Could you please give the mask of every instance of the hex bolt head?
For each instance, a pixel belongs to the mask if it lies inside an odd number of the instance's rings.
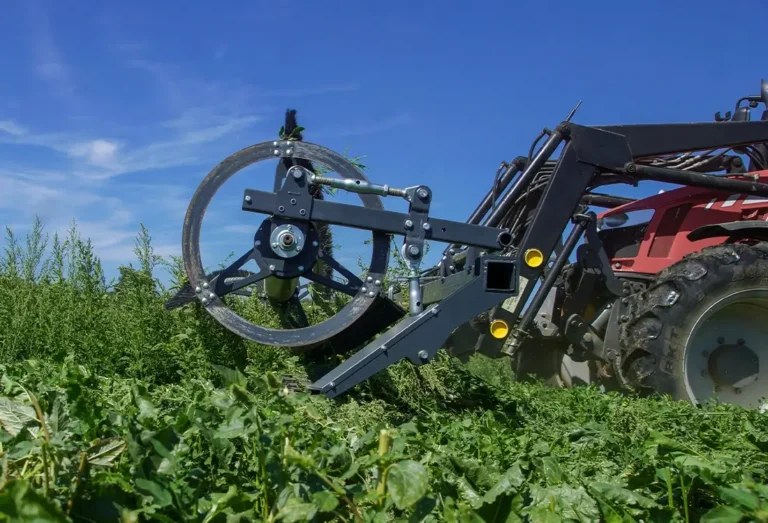
[[[275,265],[269,265],[269,270],[272,272],[274,272],[276,269]]]
[[[409,254],[413,256],[418,256],[420,252],[420,249],[415,245],[411,245],[409,248]]]
[[[369,275],[366,279],[367,282],[369,283],[373,282],[373,278],[370,276]]]
[[[251,196],[245,196],[245,200],[247,203],[251,203],[252,201],[252,200]]]
[[[371,290],[368,294],[369,297],[375,297],[376,293],[372,291]]]
[[[622,267],[621,263],[617,262],[613,264],[616,269],[620,269]]]
[[[289,148],[289,149],[286,150],[286,154],[288,155],[292,155],[293,154],[293,150]]]
[[[428,351],[422,350],[418,353],[419,360],[420,359],[423,361],[427,361],[429,356],[427,352]]]
[[[202,291],[201,287],[200,286],[196,286],[195,288],[195,292],[197,293],[201,293]]]
[[[274,249],[279,248],[279,244],[276,242],[275,242],[271,244]]]
[[[280,153],[279,149],[274,149],[273,153],[275,157],[280,155]]]
[[[429,194],[427,190],[423,188],[419,188],[417,191],[418,198],[425,199],[429,196]]]
[[[410,229],[413,227],[413,223],[410,219],[406,219],[404,223],[406,229]]]
[[[449,270],[454,271],[455,271],[455,268],[452,264],[450,267],[449,265]]]
[[[261,241],[260,240],[256,240],[254,243],[255,246],[257,247],[261,245]]]
[[[208,289],[209,287],[209,285],[206,281],[204,284],[203,282],[203,287],[204,289]]]
[[[375,280],[374,284],[377,286],[380,286],[381,284],[381,280]]]
[[[317,241],[313,241],[312,244],[314,247],[318,247],[319,246],[319,242]]]
[[[208,303],[208,299],[206,298],[202,298],[202,300],[201,300],[203,304],[207,304]]]
[[[366,292],[367,291],[367,287],[363,286],[361,289],[362,292]]]
[[[298,268],[299,271],[302,272],[304,271],[305,267],[303,265],[299,265]]]
[[[424,223],[423,226],[422,226],[425,231],[427,231],[431,229],[431,225],[428,223]]]
[[[295,168],[293,170],[293,178],[297,180],[300,180],[303,176],[303,172],[301,169]],[[293,150],[289,149],[287,154],[291,154],[292,151]]]

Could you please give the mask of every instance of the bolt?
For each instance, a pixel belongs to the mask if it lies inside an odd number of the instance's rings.
[[[622,315],[621,318],[621,319],[623,322],[627,322],[629,319],[630,318],[626,315]]]
[[[292,198],[290,201],[290,202],[292,205],[296,205],[297,201],[295,198]]]
[[[367,289],[364,285],[361,289],[362,292],[366,292],[367,290]]]
[[[293,228],[291,224],[288,224],[286,228],[289,231],[291,231]]]
[[[274,248],[278,248],[279,246],[280,245],[276,242],[274,242],[273,244],[272,242],[272,247]]]
[[[381,281],[379,280],[375,280],[374,284],[377,286],[380,286],[381,285]]]
[[[201,300],[203,304],[207,304],[208,303],[208,299],[206,298],[202,298],[202,300]]]
[[[203,287],[204,289],[208,289],[209,287],[209,285],[206,281],[204,284],[203,282]]]
[[[410,219],[406,219],[404,223],[406,229],[410,229],[413,227],[413,223]]]
[[[593,337],[591,333],[587,332],[589,333],[585,333],[583,337],[584,342],[589,343],[590,343],[593,341]]]
[[[294,179],[299,180],[303,177],[303,173],[302,170],[298,169],[294,169],[293,171],[293,175]],[[289,154],[291,154],[291,150],[289,148],[288,153]]]
[[[745,345],[745,340],[743,339],[738,339],[737,342],[738,345]]]
[[[629,163],[626,167],[626,169],[628,173],[632,173],[636,172],[636,165],[633,163]]]
[[[247,203],[251,203],[252,199],[251,196],[245,196],[245,200]]]
[[[215,294],[211,292],[210,292],[208,296],[212,301],[215,298]]]
[[[275,156],[279,156],[280,155],[280,151],[277,149],[276,148],[273,152],[273,153]]]
[[[413,256],[418,256],[420,252],[419,248],[415,245],[413,245],[409,247],[409,254]]]
[[[286,150],[286,154],[288,155],[292,155],[293,151],[293,150],[289,148],[289,149]]]
[[[313,241],[312,244],[314,247],[318,247],[319,246],[319,242],[317,241]]]
[[[423,361],[429,360],[428,359],[428,355],[427,351],[423,350],[422,350],[418,353],[418,357]]]
[[[423,226],[422,226],[425,231],[429,231],[431,229],[431,225],[428,223],[424,223]]]
[[[373,282],[373,278],[370,276],[369,275],[366,279],[367,282],[369,283]]]
[[[334,389],[335,387],[336,386],[334,381],[332,381],[328,383],[328,387],[331,389]]]
[[[279,144],[277,141],[274,141],[273,144],[273,146],[277,147]]]
[[[261,241],[260,240],[256,240],[254,244],[256,245],[254,246],[258,246],[257,247],[261,245]]]
[[[629,302],[628,298],[622,298],[622,304],[627,305]]]
[[[285,211],[285,207],[281,205],[281,206],[278,207],[278,209],[280,212],[284,212]]]
[[[304,209],[300,209],[300,215],[304,216],[306,214],[306,210]]]
[[[454,249],[450,249],[449,253],[452,255],[456,254],[455,253],[455,250]]]
[[[304,271],[304,267],[303,265],[299,265],[298,268],[299,271],[302,272]]]
[[[200,286],[196,286],[198,287],[195,287],[195,292],[197,293],[201,293],[202,291],[202,290]]]
[[[417,191],[417,195],[422,199],[426,199],[428,196],[429,195],[427,190],[423,188],[419,188]]]
[[[371,291],[368,294],[369,297],[373,297],[375,296],[375,292]]]
[[[449,269],[452,271],[455,271],[455,267],[452,265],[450,267],[449,265]]]
[[[298,252],[302,250],[302,248],[301,244],[297,243],[295,247],[295,250]]]
[[[272,272],[274,272],[276,269],[275,265],[269,265],[269,270]]]
[[[616,269],[620,269],[622,267],[621,263],[617,262],[613,264]]]
[[[737,388],[735,389],[734,390],[736,394],[740,394],[742,393],[742,389],[739,388]]]

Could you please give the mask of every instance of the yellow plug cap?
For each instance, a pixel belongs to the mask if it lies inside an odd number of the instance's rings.
[[[539,267],[544,261],[544,257],[542,252],[538,249],[533,248],[525,251],[524,260],[527,265],[534,268]]]
[[[497,339],[502,339],[506,337],[509,332],[509,328],[506,322],[502,320],[497,320],[492,321],[490,325],[490,332],[493,337]]]

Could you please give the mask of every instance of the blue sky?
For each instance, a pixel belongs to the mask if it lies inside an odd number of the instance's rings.
[[[463,220],[489,188],[499,162],[525,153],[541,128],[555,126],[580,99],[584,102],[574,121],[585,124],[711,120],[715,111],[731,110],[737,97],[758,92],[760,76],[768,76],[762,34],[749,23],[768,14],[764,0],[698,1],[694,12],[682,8],[694,2],[647,1],[535,2],[347,2],[331,1],[125,2],[5,0],[0,21],[0,219],[21,234],[38,214],[49,232],[62,231],[75,218],[83,235],[91,238],[110,277],[119,264],[133,261],[132,246],[140,222],[149,228],[159,255],[180,254],[181,227],[188,200],[201,180],[216,163],[244,146],[275,138],[286,108],[296,108],[307,140],[353,156],[364,155],[371,181],[403,187],[424,182],[435,192],[434,215]],[[230,253],[244,253],[261,218],[238,210],[243,188],[271,189],[272,163],[242,171],[214,201],[203,225],[203,262],[214,267]],[[364,234],[338,231],[344,264],[354,265]],[[387,208],[405,210],[405,202],[386,199]],[[640,194],[657,193],[657,187],[643,187]]]

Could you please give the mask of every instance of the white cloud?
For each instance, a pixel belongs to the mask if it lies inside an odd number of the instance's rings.
[[[26,134],[27,130],[23,127],[10,120],[0,120],[0,132],[8,134],[12,136],[20,136]]]
[[[84,158],[92,165],[104,167],[109,167],[113,165],[115,161],[118,148],[118,144],[109,140],[101,139],[97,139],[92,141],[74,145],[70,150],[70,154],[76,157]]]

